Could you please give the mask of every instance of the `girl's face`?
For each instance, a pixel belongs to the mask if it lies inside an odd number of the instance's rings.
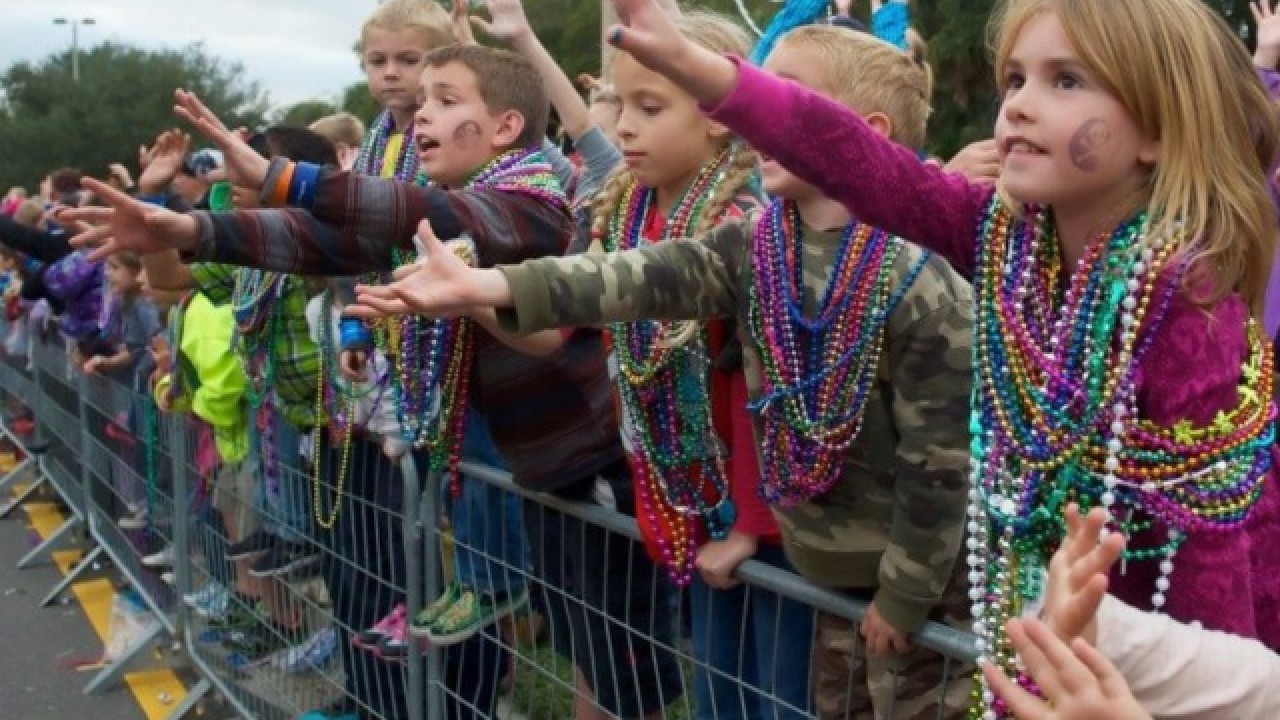
[[[4,255],[0,255],[0,272],[9,273],[15,271],[17,267],[16,258]]]
[[[107,260],[106,267],[106,277],[111,288],[116,292],[122,294],[138,292],[139,286],[139,272],[124,264],[114,256]]]
[[[1112,206],[1131,197],[1142,187],[1159,153],[1158,141],[1145,137],[1128,112],[1088,68],[1072,46],[1056,13],[1043,11],[1025,22],[1010,51],[1001,80],[1004,93],[995,133],[1001,157],[1001,181],[1006,191],[1017,201],[1055,206],[1056,211]]]
[[[369,27],[363,38],[362,62],[372,96],[385,108],[395,115],[409,116],[417,107],[417,90],[428,53],[427,43],[420,31],[408,28],[396,30]]]
[[[644,68],[627,54],[619,53],[613,61],[612,80],[622,104],[617,126],[618,141],[628,169],[640,184],[658,189],[659,193],[681,193],[701,166],[713,156],[728,133],[723,127],[712,123],[700,113],[695,100],[663,77]]]

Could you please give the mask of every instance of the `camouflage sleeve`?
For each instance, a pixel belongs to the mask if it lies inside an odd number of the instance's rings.
[[[497,268],[508,278],[514,307],[499,310],[498,318],[506,330],[524,334],[547,328],[587,326],[644,319],[689,320],[736,314],[740,295],[744,294],[750,237],[744,220],[721,225],[702,238],[664,242],[630,251],[605,254],[582,254],[561,258],[545,258]]]
[[[943,596],[962,545],[966,514],[969,436],[967,423],[971,381],[972,294],[968,285],[940,256],[931,256],[891,317],[886,333],[884,359],[890,374],[892,414],[898,440],[889,545],[881,559],[879,585],[874,601],[881,615],[896,628],[909,632],[917,629]],[[920,257],[921,250],[909,244],[896,261],[902,273]]]

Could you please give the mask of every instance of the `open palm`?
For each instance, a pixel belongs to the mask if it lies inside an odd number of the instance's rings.
[[[87,207],[68,210],[64,213],[69,219],[88,223],[93,226],[70,240],[72,246],[97,248],[89,256],[91,261],[100,261],[117,252],[128,251],[145,254],[171,250],[194,250],[198,236],[198,225],[193,216],[173,212],[161,207],[145,204],[97,180],[86,178],[81,183],[105,203],[107,207]]]
[[[434,317],[450,317],[465,313],[474,306],[473,282],[475,271],[459,256],[466,253],[465,247],[455,241],[445,245],[436,236],[425,219],[419,226],[418,236],[422,245],[422,255],[418,262],[401,268],[395,272],[393,282],[383,286],[357,285],[357,303],[347,306],[345,314],[355,317],[372,318],[412,314]]]
[[[231,130],[193,93],[180,89],[175,92],[175,113],[190,123],[222,151],[226,165],[226,177],[233,185],[257,189],[264,184],[270,163],[250,147],[240,131]]]

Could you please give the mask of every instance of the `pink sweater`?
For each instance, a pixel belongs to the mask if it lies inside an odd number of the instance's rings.
[[[754,147],[843,204],[862,221],[911,240],[946,257],[961,272],[972,277],[976,260],[978,224],[994,190],[920,162],[915,153],[879,136],[855,112],[796,83],[775,77],[735,59],[739,66],[738,85],[709,115],[737,132]],[[1259,637],[1274,648],[1280,645],[1280,502],[1274,469],[1248,532],[1191,534],[1176,557],[1166,610],[1172,617],[1249,637]],[[1177,293],[1137,372],[1139,412],[1155,422],[1171,426],[1184,418],[1202,426],[1236,403],[1240,370],[1247,351],[1245,326],[1249,311],[1241,296],[1231,294],[1206,313]],[[1126,574],[1113,578],[1112,592],[1132,605],[1149,609],[1158,567],[1150,562],[1130,562]]]

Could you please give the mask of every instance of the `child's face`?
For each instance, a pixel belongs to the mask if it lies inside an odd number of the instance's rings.
[[[793,80],[799,84],[825,94],[829,94],[828,66],[815,47],[799,42],[792,41],[779,44],[767,58],[764,68],[775,75]],[[770,157],[762,154],[760,166],[763,189],[771,196],[794,200],[802,200],[820,195],[816,188],[800,179],[784,168]]]
[[[415,116],[415,134],[420,168],[434,181],[452,187],[460,187],[476,171],[516,139],[523,127],[523,119],[515,112],[506,112],[495,115],[490,112],[480,93],[476,75],[462,63],[451,62],[439,67],[428,67],[422,74],[420,92],[422,103]]]
[[[0,272],[10,273],[16,270],[17,266],[16,258],[5,255],[0,255]]]
[[[660,189],[682,191],[704,162],[708,161],[727,134],[723,128],[710,122],[700,113],[695,100],[665,78],[643,67],[628,55],[620,52],[613,60],[612,77],[616,91],[621,100],[621,111],[617,126],[618,139],[627,167],[640,184]]]
[[[1011,49],[1002,80],[1005,90],[995,132],[1001,158],[1001,183],[1012,197],[1023,202],[1054,205],[1059,212],[1080,208],[1109,207],[1128,200],[1142,186],[1152,164],[1158,159],[1159,143],[1145,137],[1124,107],[1089,70],[1069,41],[1056,13],[1046,11],[1033,16],[1023,25]]]
[[[107,260],[106,267],[106,276],[110,287],[118,293],[131,293],[139,290],[139,272],[125,265],[118,258],[112,257]]]
[[[363,39],[362,63],[372,96],[385,108],[393,113],[411,114],[417,108],[417,87],[429,49],[421,31],[410,29],[392,30],[372,27],[367,30]]]

